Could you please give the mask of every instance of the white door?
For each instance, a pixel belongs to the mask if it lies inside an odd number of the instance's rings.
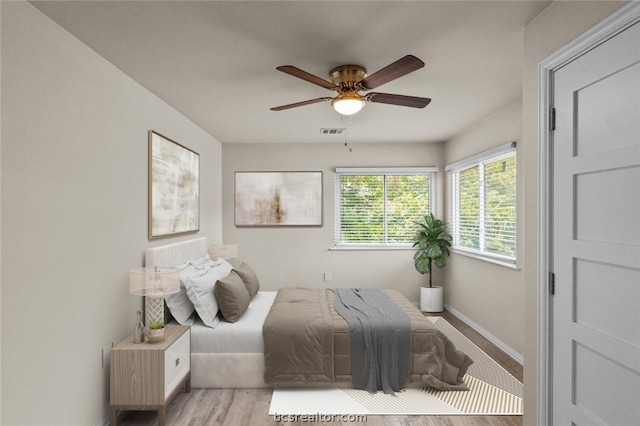
[[[640,23],[637,23],[554,72],[552,80],[556,124],[552,136],[552,248],[551,269],[555,276],[555,293],[551,302],[552,322],[552,396],[551,411],[554,425],[640,425]]]

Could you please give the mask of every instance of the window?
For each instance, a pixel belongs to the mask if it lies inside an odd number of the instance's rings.
[[[336,221],[335,243],[336,247],[351,248],[403,246],[411,246],[417,227],[414,222],[422,219],[423,216],[433,211],[436,167],[426,167],[422,168],[336,168]]]
[[[501,263],[515,265],[516,261],[516,162],[515,141],[459,162],[447,166],[450,182],[450,206],[449,229],[453,236],[453,249],[461,252]]]

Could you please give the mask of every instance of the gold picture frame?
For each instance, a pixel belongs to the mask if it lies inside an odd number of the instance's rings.
[[[150,240],[165,237],[197,232],[199,228],[199,154],[155,131],[149,129],[148,136],[148,171],[149,175],[148,202],[148,235]]]

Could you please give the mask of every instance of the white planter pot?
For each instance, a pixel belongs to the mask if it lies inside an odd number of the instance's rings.
[[[443,303],[444,290],[442,286],[435,286],[431,287],[421,287],[420,298],[421,305],[420,309],[424,312],[442,312],[444,309],[444,301]]]
[[[146,329],[145,331],[146,337],[148,342],[159,342],[165,340],[165,328],[160,328],[162,329]]]

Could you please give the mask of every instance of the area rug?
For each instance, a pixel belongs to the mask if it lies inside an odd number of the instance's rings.
[[[443,392],[428,388],[407,388],[393,396],[382,393],[370,394],[365,391],[344,388],[334,389],[274,389],[272,396],[269,414],[273,416],[294,415],[476,415],[522,415],[523,399],[523,384],[509,373],[444,319],[440,317],[427,317],[436,327],[446,334],[459,349],[467,353],[474,361],[463,379],[471,391],[455,391]]]

